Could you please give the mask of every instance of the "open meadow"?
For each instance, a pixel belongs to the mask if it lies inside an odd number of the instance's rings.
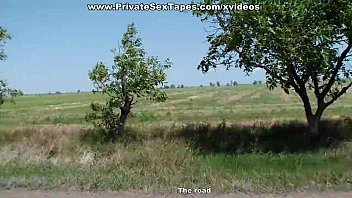
[[[177,124],[185,124],[189,122],[196,122],[219,123],[224,120],[231,122],[252,122],[255,120],[273,121],[274,120],[299,120],[304,121],[305,117],[303,105],[299,97],[293,92],[288,95],[283,92],[280,88],[271,91],[264,85],[239,85],[235,87],[231,86],[227,87],[203,87],[171,89],[165,89],[169,98],[166,102],[160,103],[152,102],[144,100],[138,101],[133,112],[136,117],[129,118],[128,125],[131,127],[150,125],[157,126]],[[86,93],[73,93],[71,94],[33,95],[15,99],[15,104],[9,103],[5,103],[1,108],[1,128],[28,127],[38,126],[46,124],[62,125],[73,124],[87,125],[84,117],[89,110],[89,106],[92,101],[99,101],[104,102],[104,96],[98,94]],[[325,117],[342,116],[352,116],[352,95],[348,93],[327,109],[324,115]],[[315,101],[312,95],[312,101]]]
[[[347,118],[352,115],[352,94],[348,93],[326,110],[324,116],[325,122],[322,136],[313,140],[305,135],[304,110],[299,98],[294,94],[287,95],[280,89],[270,90],[264,85],[236,85],[238,86],[165,89],[169,99],[163,103],[155,103],[143,100],[139,101],[133,110],[133,117],[128,117],[126,134],[114,144],[105,141],[99,133],[92,130],[92,126],[85,121],[84,117],[89,110],[90,101],[104,101],[104,97],[98,94],[82,93],[25,96],[15,100],[15,104],[5,103],[0,109],[0,186],[8,188],[53,189],[96,190],[132,190],[165,193],[176,192],[178,187],[193,188],[211,188],[212,193],[251,192],[257,193],[302,190],[331,190],[346,191],[352,188],[352,144],[349,140],[351,134],[351,120]]]

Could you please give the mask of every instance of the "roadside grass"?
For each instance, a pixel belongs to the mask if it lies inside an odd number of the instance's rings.
[[[127,159],[117,164],[111,162],[99,165],[82,167],[81,165],[67,163],[58,165],[48,161],[44,161],[33,163],[19,164],[14,162],[6,165],[1,165],[0,174],[0,186],[9,188],[20,187],[35,189],[47,189],[54,190],[63,189],[88,190],[92,191],[99,190],[107,191],[132,190],[150,191],[166,193],[175,192],[177,187],[196,188],[211,188],[213,192],[229,193],[237,191],[263,193],[272,192],[284,192],[296,190],[332,190],[347,191],[351,190],[352,172],[345,169],[351,165],[351,160],[342,159],[326,156],[319,156],[319,153],[307,155],[281,155],[255,154],[230,156],[214,155],[204,157],[191,155],[173,154],[182,152],[187,153],[184,148],[179,147],[175,150],[175,144],[163,149],[167,152],[153,159],[154,154],[159,152],[160,148],[146,150],[138,148],[133,150],[134,156],[126,147],[123,156]]]
[[[329,190],[333,189],[344,190],[351,190],[352,178],[352,172],[349,168],[352,164],[352,145],[349,141],[352,135],[349,130],[350,124],[348,120],[330,122],[326,129],[334,129],[340,133],[332,133],[328,130],[318,139],[311,139],[302,132],[291,135],[293,129],[300,129],[303,124],[299,122],[260,122],[242,125],[225,126],[224,122],[214,126],[208,123],[190,123],[186,125],[172,123],[161,125],[146,124],[142,126],[127,128],[127,135],[114,144],[105,141],[100,132],[83,125],[75,125],[55,127],[51,125],[43,127],[22,128],[1,131],[0,168],[0,187],[17,187],[53,189],[98,190],[131,190],[154,191],[168,193],[176,191],[177,187],[198,188],[211,188],[213,192],[232,192],[236,191],[255,192],[277,192],[301,189]],[[236,140],[231,146],[232,140]]]
[[[138,102],[133,113],[127,122],[126,136],[121,137],[114,145],[103,138],[101,131],[93,130],[92,126],[84,121],[84,116],[89,110],[91,100],[104,101],[104,97],[87,93],[79,93],[55,95],[27,96],[17,99],[15,104],[5,104],[0,111],[0,187],[12,188],[21,187],[36,189],[117,190],[129,190],[154,191],[167,193],[176,191],[178,187],[195,188],[211,188],[213,192],[275,192],[297,190],[338,190],[343,191],[352,190],[352,120],[347,117],[352,115],[351,93],[342,97],[340,101],[327,109],[322,126],[322,134],[318,137],[311,137],[306,132],[303,107],[295,94],[286,95],[280,90],[268,91],[265,85],[241,85],[233,87],[212,87],[173,89],[165,90],[170,98],[164,103],[153,103],[143,100]]]

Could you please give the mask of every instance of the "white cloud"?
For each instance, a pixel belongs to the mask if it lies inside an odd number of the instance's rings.
[[[252,71],[254,72],[265,71],[261,68],[256,68]]]

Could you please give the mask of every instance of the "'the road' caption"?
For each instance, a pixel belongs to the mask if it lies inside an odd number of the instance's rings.
[[[180,187],[178,189],[177,187],[177,192],[180,194],[193,194],[191,193],[198,194],[210,194],[211,192],[211,188],[196,188],[192,189],[188,188]]]

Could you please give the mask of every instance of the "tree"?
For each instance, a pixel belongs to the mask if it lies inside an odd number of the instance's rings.
[[[168,85],[164,85],[163,89],[164,88],[165,89],[169,89],[170,87]]]
[[[233,86],[234,86],[238,85],[237,81],[233,81]]]
[[[222,12],[208,11],[194,12],[204,21],[215,22],[217,31],[207,36],[210,47],[207,55],[201,62],[198,68],[205,72],[221,64],[229,68],[234,66],[240,68],[249,73],[258,68],[266,70],[267,86],[272,89],[280,85],[288,95],[292,89],[299,95],[303,103],[310,133],[319,134],[319,122],[325,109],[332,104],[348,90],[352,85],[350,77],[352,68],[347,64],[351,57],[352,39],[352,2],[348,0],[336,0],[323,3],[305,0],[281,3],[268,1],[262,6],[260,12],[239,11],[229,12]],[[309,90],[313,91],[317,102],[316,111],[313,112],[311,100],[308,96]],[[206,3],[235,3],[241,1],[210,0]]]
[[[252,84],[255,85],[259,84],[258,83],[257,79],[256,81],[255,79]]]
[[[227,83],[226,86],[230,86],[230,83]]]
[[[173,84],[171,84],[170,87],[171,88],[173,89],[177,87]]]
[[[23,92],[19,90],[9,88],[7,83],[6,82],[6,81],[0,79],[0,106],[6,102],[6,101],[15,102],[12,100],[16,97],[23,96]]]
[[[13,102],[13,98],[18,96],[22,96],[24,94],[19,90],[13,89],[8,87],[8,85],[6,82],[6,81],[0,79],[0,106],[8,99]],[[4,47],[6,43],[6,41],[12,39],[12,38],[7,32],[7,30],[0,26],[0,61],[2,61],[6,59],[7,57],[4,51]]]
[[[107,100],[104,105],[97,102],[91,102],[91,110],[94,111],[86,115],[87,121],[93,121],[96,127],[104,128],[107,133],[107,137],[115,140],[117,136],[123,134],[127,118],[133,107],[137,102],[136,98],[144,97],[150,100],[159,102],[166,101],[167,95],[157,87],[162,85],[166,79],[166,75],[164,71],[172,65],[168,59],[163,62],[154,57],[146,57],[146,53],[142,46],[141,38],[137,37],[138,31],[132,22],[128,27],[122,38],[122,46],[119,46],[119,50],[111,50],[114,54],[114,64],[110,69],[103,62],[98,62],[92,71],[89,71],[89,77],[93,82],[95,89],[93,92],[100,91],[108,96]]]
[[[215,84],[211,82],[208,84],[212,87],[216,86],[215,85]]]
[[[259,85],[263,84],[263,83],[260,79],[258,82]]]
[[[180,88],[184,88],[184,85],[182,83]]]
[[[220,82],[218,81],[217,80],[216,84],[219,88],[220,86]]]

